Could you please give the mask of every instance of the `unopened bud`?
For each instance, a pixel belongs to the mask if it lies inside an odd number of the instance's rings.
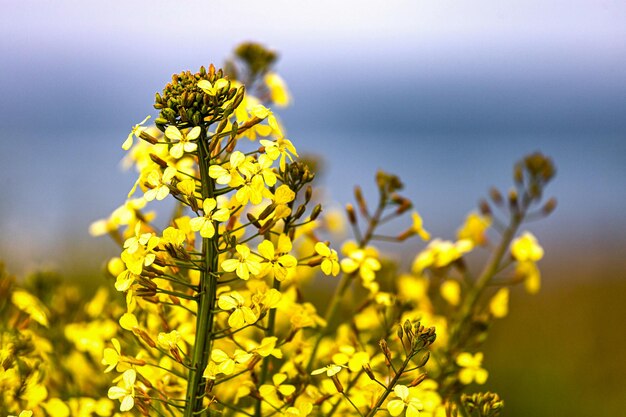
[[[145,342],[152,348],[155,348],[157,345],[155,341],[144,331],[140,329],[136,328],[132,330]]]
[[[356,214],[352,205],[351,204],[347,204],[345,209],[349,220],[351,224],[356,225],[357,223],[357,219]]]
[[[167,168],[168,166],[167,162],[166,162],[162,159],[156,155],[152,153],[149,154],[151,160],[163,168]]]
[[[305,212],[306,210],[306,206],[304,205],[300,205],[296,211],[294,215],[294,216],[295,219],[299,219]]]
[[[417,367],[420,368],[426,365],[430,357],[430,353],[428,350],[426,353],[417,364]]]
[[[483,199],[481,199],[479,203],[479,207],[480,211],[483,216],[490,216],[492,215],[492,211],[487,201]]]
[[[337,376],[338,375],[333,375],[331,378],[336,388],[339,393],[343,393],[344,391],[344,389],[342,385]]]
[[[361,213],[364,217],[369,217],[369,211],[368,213],[367,203],[363,196],[361,188],[357,185],[354,190],[354,193],[357,204]]]
[[[258,233],[262,235],[269,231],[276,223],[277,222],[273,219],[269,219],[259,230]]]
[[[276,205],[272,203],[273,204],[268,205],[261,213],[258,218],[261,220],[265,220],[275,209]]]
[[[316,220],[322,211],[322,206],[319,204],[314,207],[310,216],[310,220]]]
[[[490,198],[491,198],[493,202],[497,205],[501,205],[503,201],[503,199],[502,195],[499,191],[499,190],[494,187],[491,187],[489,191]]]
[[[371,380],[376,380],[376,378],[370,365],[366,363],[362,365],[362,369]]]
[[[309,184],[305,190],[305,196],[304,194],[305,204],[309,204],[308,203],[312,197],[313,190],[311,186]]]
[[[517,210],[518,208],[518,195],[516,190],[512,189],[509,192],[508,199],[509,205],[512,210]]]
[[[263,227],[262,226],[254,216],[254,215],[248,212],[246,215],[248,220],[256,227],[259,228]]]
[[[379,345],[386,359],[386,362],[390,364],[392,355],[390,350],[388,347],[387,342],[383,339],[381,339],[379,343]]]
[[[427,374],[425,373],[419,375],[407,386],[410,387],[415,387],[419,385],[421,383],[427,378]]]
[[[154,144],[158,143],[158,139],[155,138],[144,130],[141,130],[139,134],[139,138],[148,142],[152,144]]]
[[[411,209],[412,207],[412,203],[411,201],[407,199],[402,197],[400,201],[400,203],[396,210],[396,214],[400,215],[401,214]]]
[[[410,321],[408,319],[404,321],[403,327],[404,331],[411,339],[414,334],[413,329]]]
[[[548,215],[552,213],[555,209],[557,205],[557,200],[554,198],[550,198],[545,204],[542,209],[542,211],[544,215]]]
[[[130,356],[125,356],[124,358],[124,362],[130,363],[137,366],[144,366],[146,363],[146,361]]]
[[[398,326],[397,333],[398,338],[401,340],[402,340],[404,335],[403,328],[402,326]]]
[[[513,177],[515,183],[519,185],[523,184],[523,169],[522,165],[518,163],[514,166]]]

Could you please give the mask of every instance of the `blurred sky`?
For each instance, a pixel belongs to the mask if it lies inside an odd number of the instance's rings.
[[[97,264],[113,246],[87,237],[89,222],[106,216],[123,201],[135,174],[122,172],[118,164],[124,154],[120,147],[131,126],[152,113],[153,97],[175,72],[223,61],[240,41],[259,41],[281,53],[277,69],[290,86],[295,105],[279,113],[300,153],[317,153],[325,158],[326,172],[321,179],[330,200],[345,203],[357,182],[369,189],[378,167],[400,175],[432,233],[449,238],[490,185],[509,187],[512,164],[526,153],[540,150],[554,157],[559,175],[549,190],[561,203],[553,218],[531,226],[555,260],[575,250],[581,253],[593,252],[598,258],[624,259],[626,248],[626,2],[609,0],[581,1],[487,0],[467,2],[449,1],[397,1],[366,3],[361,1],[269,2],[178,1],[91,2],[79,1],[2,1],[0,27],[0,255],[17,272],[43,266],[70,268],[76,253]],[[64,245],[69,237],[81,248],[68,253]],[[590,258],[573,257],[583,270]]]

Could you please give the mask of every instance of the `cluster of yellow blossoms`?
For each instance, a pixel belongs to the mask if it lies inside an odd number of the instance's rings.
[[[254,43],[237,49],[244,69],[226,74],[214,67],[178,74],[155,99],[159,113],[154,126],[146,126],[148,118],[134,127],[122,147],[129,151],[127,162],[137,168],[138,178],[125,203],[108,218],[92,225],[93,234],[109,234],[122,248],[121,256],[107,263],[117,291],[125,294],[123,305],[106,308],[107,292],[100,293],[84,308],[91,319],[65,325],[65,338],[81,356],[68,357],[67,364],[96,359],[102,371],[97,381],[82,381],[83,386],[100,387],[102,378],[109,383],[88,411],[68,412],[80,396],[67,393],[63,398],[50,397],[45,388],[44,364],[50,361],[45,343],[29,353],[35,370],[25,377],[13,376],[24,369],[14,363],[17,335],[2,335],[0,387],[11,394],[0,399],[7,412],[62,417],[67,415],[234,416],[372,416],[385,412],[392,416],[496,416],[503,404],[493,393],[464,396],[467,386],[486,383],[488,372],[482,368],[483,354],[474,350],[484,338],[485,324],[508,313],[508,286],[523,282],[530,293],[540,288],[536,263],[544,253],[529,231],[516,238],[518,228],[540,200],[542,188],[554,174],[550,160],[536,153],[515,168],[516,187],[506,201],[494,190],[491,201],[506,214],[504,222],[497,219],[486,202],[467,218],[454,242],[431,238],[410,200],[398,194],[403,186],[397,177],[379,171],[376,177],[378,195],[376,207],[370,207],[359,187],[355,189],[356,208],[348,204],[345,211],[355,237],[338,251],[325,239],[333,237],[332,222],[322,219],[311,184],[314,175],[303,162],[267,104],[287,104],[290,97],[281,78],[269,70],[273,55]],[[410,272],[399,275],[374,245],[378,241],[403,242],[415,235],[429,243],[416,256]],[[46,308],[33,296],[16,288],[10,301],[17,317],[48,326]],[[493,252],[480,275],[474,277],[464,261],[470,252],[480,248]],[[385,235],[385,224],[411,212],[412,224],[396,236]],[[173,216],[158,225],[155,214],[144,209],[168,198]],[[500,234],[494,245],[487,236],[492,227]],[[252,96],[237,79],[245,79]],[[319,298],[325,287],[334,293]],[[552,202],[536,212],[549,212]],[[18,383],[24,388],[7,388]]]

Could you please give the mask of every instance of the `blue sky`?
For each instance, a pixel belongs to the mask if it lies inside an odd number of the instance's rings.
[[[102,217],[122,202],[133,174],[120,172],[118,161],[124,156],[120,146],[131,126],[152,113],[152,98],[175,71],[223,61],[238,42],[257,39],[281,53],[277,69],[290,84],[295,105],[280,113],[291,138],[302,152],[323,154],[328,171],[322,179],[331,200],[345,202],[354,183],[368,184],[378,167],[403,175],[407,189],[435,233],[450,236],[463,217],[492,183],[507,187],[511,164],[525,153],[541,149],[553,156],[560,170],[552,190],[562,203],[555,217],[538,226],[537,234],[555,247],[560,238],[581,246],[598,247],[608,232],[611,241],[625,243],[626,123],[626,4],[618,1],[482,1],[466,2],[444,1],[400,1],[371,4],[355,1],[185,2],[145,1],[125,2],[37,1],[4,2],[0,20],[0,121],[3,150],[0,156],[0,255],[23,265],[64,265],[64,252],[55,244],[69,234],[84,242],[87,251],[99,246],[85,235],[89,221]]]

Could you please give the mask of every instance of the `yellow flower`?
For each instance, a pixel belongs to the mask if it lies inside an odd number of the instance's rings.
[[[43,326],[47,327],[49,326],[47,310],[40,300],[34,296],[23,290],[15,289],[11,296],[11,302],[20,310],[24,311],[30,318]]]
[[[115,400],[115,399],[119,399],[121,403],[120,408],[122,412],[128,411],[134,407],[134,386],[136,378],[136,372],[132,369],[128,369],[123,374],[121,383],[116,386],[109,388],[108,393],[108,398]]]
[[[508,288],[501,288],[492,298],[489,304],[489,309],[493,316],[497,318],[505,317],[508,313],[509,294],[510,292]]]
[[[238,255],[238,259],[228,259],[222,262],[221,265],[222,269],[227,272],[231,272],[236,271],[236,275],[241,279],[248,280],[250,275],[256,276],[260,273],[262,268],[257,256],[251,253],[250,249],[247,246],[238,244],[236,248]]]
[[[412,231],[417,234],[423,239],[421,240],[428,241],[430,238],[430,233],[426,231],[423,227],[423,220],[421,216],[417,212],[413,212],[412,215]]]
[[[332,377],[341,371],[343,368],[342,366],[335,364],[331,364],[321,368],[312,371],[310,375],[319,375],[325,373],[328,377]]]
[[[265,140],[260,140],[261,145],[265,146],[265,153],[273,160],[280,159],[280,171],[285,171],[286,161],[287,157],[290,161],[294,161],[292,156],[299,157],[294,146],[291,141],[285,138],[280,138],[275,141]]]
[[[542,248],[538,243],[534,235],[529,232],[524,232],[521,236],[514,240],[511,245],[511,254],[518,262],[527,262],[525,261],[535,262],[539,261],[543,256],[544,252]]]
[[[369,356],[365,351],[357,352],[353,346],[347,345],[343,345],[339,347],[339,352],[334,354],[332,358],[333,363],[339,365],[347,365],[348,369],[353,372],[361,371],[363,365],[367,364],[369,361]]]
[[[157,341],[160,346],[165,349],[169,350],[178,348],[178,344],[182,338],[181,334],[176,330],[174,330],[168,333],[160,332],[157,337]]]
[[[277,280],[282,281],[286,278],[290,271],[294,269],[297,265],[297,258],[287,253],[292,250],[292,245],[288,236],[281,234],[278,239],[277,247],[275,248],[272,242],[268,240],[265,240],[258,245],[258,253],[264,258],[263,269],[259,275],[262,276],[269,274],[273,275]]]
[[[219,93],[221,89],[227,88],[230,84],[227,79],[221,78],[216,80],[214,84],[207,80],[200,80],[196,85],[203,90],[207,95],[214,96]]]
[[[465,253],[469,252],[473,249],[473,245],[471,241],[466,239],[460,240],[456,242],[444,241],[438,239],[431,241],[427,248],[418,254],[413,263],[413,272],[417,274],[422,274],[423,270],[430,267],[437,268],[442,268],[462,257]]]
[[[103,353],[103,357],[101,363],[104,365],[108,365],[104,372],[107,373],[116,368],[119,362],[121,354],[121,347],[119,341],[114,337],[111,341],[112,345],[113,343],[113,348],[105,348]]]
[[[524,285],[527,292],[531,294],[536,294],[539,290],[541,286],[541,274],[539,269],[535,263],[531,261],[526,261],[522,262],[518,262],[515,268],[515,275],[520,278],[524,280]]]
[[[344,273],[349,274],[359,270],[359,274],[365,283],[369,283],[374,281],[376,271],[380,270],[381,266],[380,262],[374,257],[378,255],[375,249],[370,247],[363,249],[358,248],[354,242],[349,242],[344,245],[342,251],[349,256],[341,261],[341,267]]]
[[[457,236],[458,240],[467,239],[471,241],[476,245],[485,245],[487,242],[486,230],[491,226],[491,218],[488,216],[483,216],[477,213],[470,213],[467,217],[464,224],[457,232]]]
[[[252,168],[251,158],[245,156],[241,151],[234,151],[231,155],[229,161],[223,165],[214,164],[209,167],[209,176],[214,179],[215,179],[217,184],[224,185],[228,184],[231,187],[236,187],[240,185],[244,182],[240,174],[240,172],[248,176]]]
[[[257,317],[250,307],[245,306],[245,298],[235,291],[228,294],[219,295],[218,306],[225,311],[232,311],[228,319],[228,323],[230,327],[237,329],[256,322],[258,318]]]
[[[447,280],[442,283],[440,288],[440,292],[442,296],[447,302],[453,306],[457,306],[460,302],[460,298],[461,290],[459,282],[455,280]]]
[[[224,222],[228,220],[230,216],[228,208],[222,207],[216,210],[217,204],[216,200],[212,198],[206,198],[203,203],[203,207],[204,217],[197,217],[190,220],[190,226],[192,231],[200,231],[200,235],[205,238],[212,238],[215,234],[215,229],[214,222]]]
[[[141,234],[141,224],[137,223],[135,227],[135,236],[130,238],[125,241],[124,246],[125,250],[121,253],[121,258],[124,263],[130,272],[137,275],[141,274],[144,266],[148,266],[152,264],[156,258],[154,251],[160,242],[159,238],[150,233]]]
[[[483,358],[483,353],[479,352],[474,355],[467,352],[463,352],[458,355],[456,359],[456,364],[462,368],[459,371],[459,381],[464,384],[467,385],[474,381],[479,384],[484,384],[488,377],[488,372],[481,367]]]
[[[147,116],[143,121],[138,124],[134,125],[130,133],[125,141],[122,146],[122,149],[127,150],[131,148],[133,141],[133,135],[137,137],[138,139],[141,132],[146,128],[142,126],[142,125],[149,120],[151,116]]]
[[[317,242],[315,245],[315,250],[323,259],[321,264],[321,268],[324,274],[336,276],[340,271],[340,265],[337,253],[334,249],[330,249],[325,243],[321,242]]]
[[[185,134],[176,127],[170,124],[165,131],[165,137],[177,141],[169,150],[170,155],[176,159],[181,158],[185,152],[190,153],[196,151],[197,147],[197,143],[190,141],[196,140],[199,136],[201,132],[201,127],[196,126]]]
[[[294,385],[287,384],[283,384],[287,379],[287,375],[283,373],[277,373],[272,376],[273,385],[262,385],[259,389],[260,394],[264,397],[271,397],[276,396],[277,393],[284,397],[287,397],[295,393],[296,389]]]
[[[392,417],[399,416],[403,412],[406,406],[406,417],[418,417],[423,407],[421,401],[411,395],[409,388],[404,385],[396,385],[394,388],[394,393],[400,399],[395,399],[388,402],[387,409]]]
[[[144,198],[148,201],[165,199],[170,192],[169,188],[169,184],[176,174],[176,169],[172,167],[167,167],[163,172],[158,168],[152,170],[147,174],[145,183],[149,186],[149,189],[145,191]]]
[[[220,349],[213,349],[211,353],[211,360],[205,369],[203,374],[203,378],[214,379],[218,374],[222,373],[225,375],[231,375],[234,373],[236,365],[248,362],[253,356],[253,355],[239,349],[236,350],[233,359],[227,353]]]
[[[253,204],[260,204],[264,197],[272,198],[271,192],[265,188],[265,184],[262,175],[254,175],[251,177],[245,179],[241,187],[237,191],[235,195],[237,202],[242,205],[246,205],[249,201]]]
[[[274,336],[269,337],[264,337],[261,342],[258,346],[250,350],[250,351],[255,353],[262,357],[266,357],[271,355],[277,358],[282,358],[283,356],[281,349],[276,348],[276,344],[278,340],[278,338]]]
[[[283,79],[277,74],[273,72],[269,72],[264,76],[264,81],[268,88],[270,92],[270,96],[272,101],[279,107],[284,107],[290,104],[290,96],[285,83]]]

